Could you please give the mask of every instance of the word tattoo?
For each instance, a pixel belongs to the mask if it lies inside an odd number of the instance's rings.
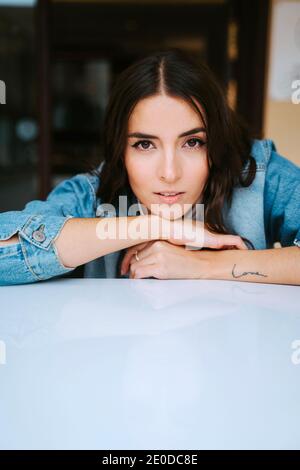
[[[240,274],[235,274],[234,270],[235,270],[236,265],[235,263],[232,269],[232,276],[235,278],[240,278],[247,275],[256,275],[264,277],[268,277],[268,276],[262,273],[256,272],[244,272]]]

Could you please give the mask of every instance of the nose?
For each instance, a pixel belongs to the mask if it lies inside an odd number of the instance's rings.
[[[158,167],[158,175],[159,179],[165,182],[172,184],[177,181],[181,178],[182,172],[181,165],[178,158],[175,153],[176,152],[171,151],[163,154],[160,160]]]

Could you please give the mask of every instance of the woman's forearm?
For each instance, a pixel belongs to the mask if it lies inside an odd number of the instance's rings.
[[[271,283],[300,285],[300,247],[290,247],[261,250],[227,250],[216,252],[202,252],[202,255],[206,255],[211,258],[209,279],[214,279],[233,280],[250,282]],[[201,251],[197,254],[201,261]]]
[[[0,247],[3,246],[5,246],[19,243],[19,240],[18,235],[15,235],[10,238],[11,239],[5,240],[0,240]]]
[[[65,267],[76,267],[86,263],[97,258],[113,252],[124,249],[143,242],[152,240],[155,234],[157,234],[157,238],[161,238],[162,231],[158,222],[159,217],[145,215],[147,216],[127,217],[91,218],[72,218],[67,221],[63,227],[60,233],[54,242],[60,260]]]

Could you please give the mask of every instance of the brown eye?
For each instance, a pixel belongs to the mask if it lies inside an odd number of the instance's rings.
[[[149,142],[145,141],[144,140],[141,144],[142,148],[144,149],[148,149],[149,147]]]
[[[199,148],[203,146],[207,142],[205,142],[202,140],[198,138],[192,138],[190,139],[186,142],[193,145],[188,145],[189,148]]]
[[[149,146],[147,145],[151,144],[151,142],[147,140],[140,140],[142,141],[137,141],[136,143],[131,146],[140,150],[149,150]],[[142,148],[139,146],[142,145]]]

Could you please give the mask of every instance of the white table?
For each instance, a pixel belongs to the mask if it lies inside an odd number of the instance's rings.
[[[300,287],[224,281],[129,279],[61,279],[34,284],[0,288],[0,449],[161,449],[300,448],[300,352],[295,341],[300,339]]]

